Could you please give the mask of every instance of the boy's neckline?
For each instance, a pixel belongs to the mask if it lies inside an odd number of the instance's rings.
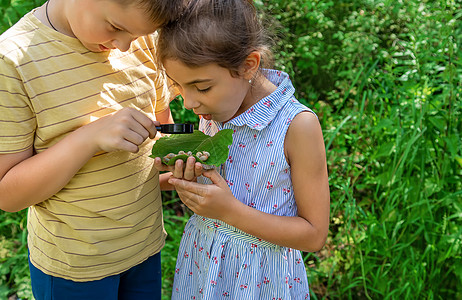
[[[39,29],[46,35],[50,38],[62,42],[67,46],[81,53],[91,52],[96,54],[96,52],[92,52],[83,45],[77,38],[66,35],[58,31],[53,30],[51,27],[43,23],[37,16],[36,12],[39,8],[39,7],[32,10],[28,15],[30,16],[28,19],[29,22],[32,22],[33,26],[37,27]],[[101,55],[107,57],[109,56],[111,51],[97,53]]]
[[[54,30],[59,32],[52,23],[49,17],[48,10],[49,0],[47,0],[45,4],[45,15],[48,23]]]
[[[40,23],[58,33],[62,35],[70,37],[76,39],[76,37],[71,33],[67,33],[60,30],[58,24],[57,26],[56,22],[52,21],[52,15],[50,12],[53,3],[49,5],[49,0],[48,0],[41,6],[36,8],[32,11],[34,16],[40,21]]]

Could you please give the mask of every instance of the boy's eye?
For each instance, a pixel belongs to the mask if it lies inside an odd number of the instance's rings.
[[[112,24],[110,24],[111,28],[115,31],[121,31],[123,30],[117,27]]]
[[[209,91],[211,88],[212,87],[207,87],[209,88],[201,89],[197,88],[197,91],[201,93],[205,93]]]

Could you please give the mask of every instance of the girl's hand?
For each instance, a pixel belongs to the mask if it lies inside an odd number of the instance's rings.
[[[94,152],[104,151],[108,152],[120,150],[135,153],[139,150],[138,146],[142,144],[147,138],[154,138],[157,132],[156,126],[161,124],[157,121],[153,121],[145,114],[133,108],[124,108],[111,115],[105,116],[78,129],[77,132],[81,132],[87,142],[91,143],[90,146],[94,147]]]
[[[159,171],[168,171],[172,172],[172,176],[176,178],[191,181],[195,181],[198,176],[202,175],[203,171],[204,171],[201,163],[195,161],[195,158],[191,156],[187,159],[186,166],[183,160],[179,159],[175,161],[175,165],[172,166],[168,166],[162,163],[161,157],[156,157],[154,163],[155,168]]]
[[[226,182],[217,171],[213,169],[204,172],[202,175],[210,179],[214,184],[202,184],[178,179],[171,177],[168,182],[175,187],[182,202],[187,206],[195,213],[202,216],[226,221],[225,218],[232,204],[240,203],[233,195]]]

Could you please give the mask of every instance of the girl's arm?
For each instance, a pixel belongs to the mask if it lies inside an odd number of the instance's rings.
[[[18,211],[46,200],[64,187],[87,161],[96,153],[102,151],[110,152],[120,150],[132,152],[138,152],[138,146],[148,137],[153,138],[157,132],[155,126],[158,125],[143,113],[132,108],[125,108],[114,114],[106,116],[79,128],[45,151],[34,155],[32,148],[22,152],[11,154],[0,154],[0,209],[11,212]]]
[[[291,172],[294,192],[298,210],[298,216],[294,217],[278,216],[262,212],[246,205],[234,198],[225,181],[216,171],[209,171],[203,174],[213,181],[214,185],[203,185],[171,178],[170,182],[174,184],[183,202],[196,213],[203,216],[219,219],[250,234],[279,245],[312,252],[321,249],[324,244],[328,233],[330,200],[324,143],[320,126],[316,117],[312,113],[306,112],[300,114],[293,120],[286,136],[285,145],[286,156],[291,166]]]

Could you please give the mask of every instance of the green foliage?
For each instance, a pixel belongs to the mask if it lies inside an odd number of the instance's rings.
[[[150,157],[159,157],[163,158],[170,153],[177,154],[181,151],[187,152],[191,151],[196,160],[204,163],[202,164],[219,166],[224,163],[228,157],[229,147],[232,143],[233,137],[232,138],[233,130],[231,129],[223,129],[213,136],[211,137],[197,130],[190,134],[174,134],[160,138],[154,145]],[[186,162],[188,155],[178,155],[167,162],[167,165],[174,165],[177,159],[181,159]],[[195,155],[198,151],[202,152],[207,151],[210,155],[206,161],[203,161]]]
[[[179,250],[180,241],[187,221],[192,214],[190,210],[185,207],[178,199],[178,197],[175,191],[164,191],[162,195],[163,196],[164,218],[164,225],[168,234],[165,245],[161,253],[162,265],[162,299],[167,300],[171,299],[171,295],[174,275],[175,275],[177,254]]]
[[[376,55],[361,58],[362,64],[350,65],[347,69],[351,72],[344,88],[326,94],[328,106],[322,102],[315,103],[316,110],[320,112],[326,140],[330,178],[332,205],[331,214],[333,223],[327,246],[319,253],[306,255],[307,263],[313,268],[310,272],[311,286],[320,297],[358,299],[457,299],[462,297],[462,266],[461,262],[462,169],[458,161],[462,154],[460,133],[462,128],[461,115],[462,71],[460,67],[461,7],[444,1],[408,3],[375,1],[376,6],[382,10],[408,18],[399,31],[384,40],[383,36]],[[357,49],[359,56],[363,49]],[[355,53],[346,49],[346,53]]]
[[[20,297],[24,299],[32,299],[32,294],[30,282],[28,263],[26,219],[27,210],[16,213],[9,213],[0,211],[0,299],[7,299],[14,291]]]
[[[298,91],[298,98],[317,112],[323,127],[327,152],[331,195],[331,226],[326,246],[318,253],[304,253],[313,299],[462,299],[462,124],[461,120],[462,70],[461,62],[462,26],[462,9],[460,1],[448,0],[423,1],[379,0],[332,1],[328,0],[260,0],[255,3],[266,13],[275,17],[278,36],[275,54],[276,67],[289,73]],[[0,212],[0,299],[16,292],[22,299],[29,299],[25,219],[25,211],[14,214]],[[162,255],[163,277],[163,299],[169,299],[180,238],[190,211],[181,204],[175,192],[164,192],[164,222],[169,235]],[[5,16],[1,25],[5,30],[24,12],[27,5],[33,6],[32,1],[0,1],[0,11]],[[175,122],[197,123],[197,116],[185,110],[181,101],[172,101],[171,107]]]
[[[0,32],[3,32],[13,25],[15,23],[25,14],[35,7],[38,7],[46,1],[40,0],[0,0],[0,14],[2,18],[0,22]]]
[[[197,130],[198,120],[199,122],[198,116],[194,114],[192,110],[189,110],[185,109],[181,96],[178,96],[175,100],[170,103],[170,108],[172,113],[173,119],[174,119],[176,123],[183,123],[196,124],[196,128]]]

